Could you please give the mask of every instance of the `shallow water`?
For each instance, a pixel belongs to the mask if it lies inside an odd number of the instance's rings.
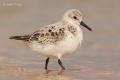
[[[120,41],[120,36],[119,38],[120,30],[120,18],[119,13],[120,15],[119,5],[120,1],[118,0],[98,0],[62,0],[58,1],[54,0],[47,1],[43,0],[33,0],[35,1],[26,0],[20,1],[22,0],[0,0],[0,80],[119,80],[120,78]],[[52,71],[48,74],[45,74],[44,65],[44,64],[46,57],[41,56],[37,53],[33,52],[25,45],[24,46],[22,42],[17,41],[9,40],[9,36],[14,35],[19,35],[28,34],[38,29],[42,26],[44,25],[53,23],[61,19],[61,17],[65,11],[72,8],[75,8],[80,10],[83,13],[84,17],[84,22],[86,22],[89,26],[93,28],[93,32],[90,32],[84,28],[82,28],[84,33],[84,41],[83,39],[82,47],[76,52],[77,53],[62,59],[63,63],[67,69],[80,69],[80,71],[78,70],[66,70],[59,74],[60,72],[60,68],[58,64],[56,59],[52,59],[50,60],[49,69],[56,69],[56,71]]]

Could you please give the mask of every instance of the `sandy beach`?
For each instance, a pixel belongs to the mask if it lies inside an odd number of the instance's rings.
[[[120,1],[118,0],[58,0],[60,1],[52,0],[33,0],[35,1],[29,0],[0,0],[0,80],[120,80],[120,36],[119,38],[120,30],[120,4],[119,6]],[[60,69],[56,59],[51,59],[49,66],[50,69],[57,69],[56,71],[52,71],[48,74],[45,74],[44,65],[44,64],[46,57],[44,57],[37,53],[29,49],[26,45],[19,41],[11,40],[7,39],[12,35],[20,35],[29,34],[37,30],[41,27],[58,21],[61,20],[63,13],[70,9],[79,9],[82,13],[84,17],[83,18],[84,22],[88,25],[94,30],[91,32],[84,28],[82,28],[84,35],[84,40],[83,40],[81,48],[76,53],[72,55],[62,59],[63,63],[67,69],[80,69],[80,71],[78,70],[66,70],[60,74],[59,75]]]

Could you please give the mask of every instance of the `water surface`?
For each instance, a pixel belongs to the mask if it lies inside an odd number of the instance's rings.
[[[120,36],[119,38],[120,30],[120,18],[119,13],[120,15],[119,5],[120,1],[118,0],[84,0],[62,0],[58,1],[54,0],[46,1],[48,0],[33,0],[35,1],[29,0],[1,0],[0,3],[0,80],[119,80],[120,78]],[[82,47],[76,53],[72,55],[62,59],[63,63],[67,69],[80,69],[80,71],[74,70],[67,70],[65,71],[61,74],[59,74],[60,70],[60,68],[58,64],[57,65],[57,60],[55,59],[50,60],[49,69],[58,69],[55,71],[53,71],[48,74],[45,74],[44,65],[44,64],[46,57],[44,57],[35,52],[33,52],[25,45],[21,42],[7,39],[12,35],[19,35],[30,34],[30,33],[35,31],[44,25],[50,24],[60,20],[64,12],[65,12],[69,9],[73,9],[74,8],[78,9],[83,13],[84,17],[84,22],[86,22],[89,26],[93,28],[93,31],[91,32],[84,28],[82,28],[84,33],[84,41],[83,39]]]

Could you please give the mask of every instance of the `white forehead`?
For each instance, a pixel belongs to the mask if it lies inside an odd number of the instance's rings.
[[[82,15],[80,11],[76,9],[70,9],[72,10],[68,10],[65,14],[67,16],[71,15],[82,16]]]

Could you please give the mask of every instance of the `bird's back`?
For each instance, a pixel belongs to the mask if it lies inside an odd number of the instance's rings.
[[[46,27],[42,28],[39,30],[33,33],[30,38],[30,47],[35,51],[39,52],[44,55],[51,56],[59,57],[57,56],[59,55],[61,56],[71,53],[77,49],[81,42],[82,38],[82,32],[78,32],[82,30],[78,27],[80,26],[75,26],[66,24],[62,24],[58,23],[60,24],[56,23],[58,24],[53,24]]]

